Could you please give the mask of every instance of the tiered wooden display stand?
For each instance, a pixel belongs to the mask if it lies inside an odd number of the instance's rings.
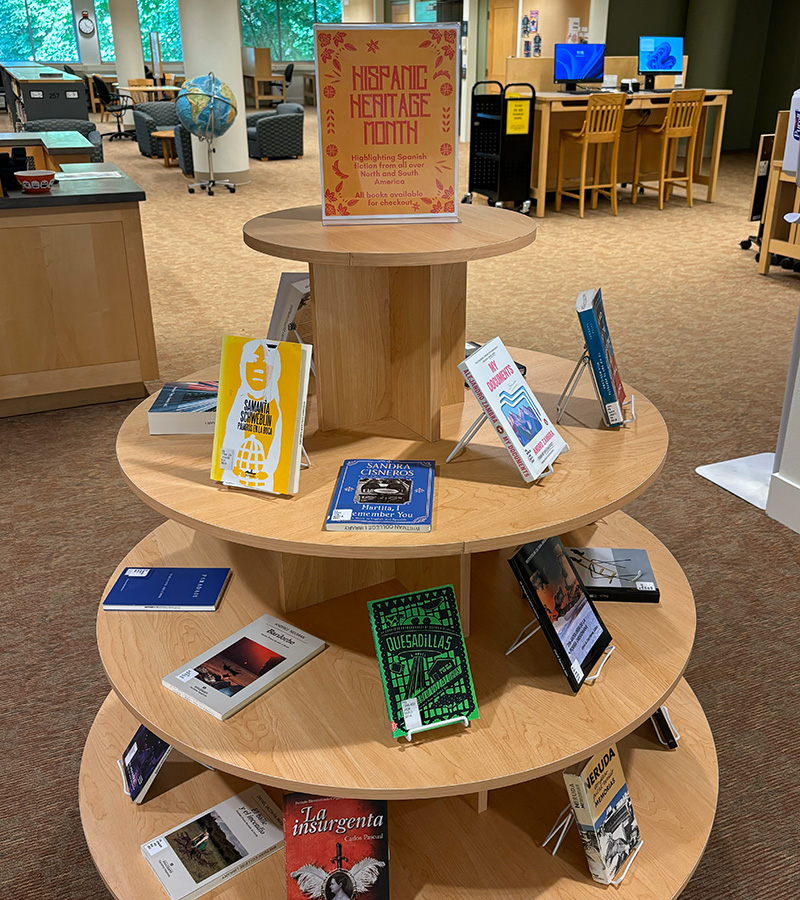
[[[146,400],[125,421],[116,446],[122,470],[135,493],[169,518],[130,552],[108,584],[125,565],[231,566],[235,573],[217,613],[98,612],[98,643],[113,691],[101,708],[86,744],[80,780],[81,813],[89,847],[110,892],[120,900],[156,897],[160,891],[139,850],[140,844],[256,780],[275,789],[390,800],[392,900],[476,898],[590,898],[607,889],[592,881],[575,831],[554,858],[539,844],[567,800],[560,769],[618,740],[644,844],[621,889],[628,897],[664,900],[678,896],[697,865],[709,835],[717,800],[717,766],[713,740],[701,708],[682,676],[694,638],[695,614],[691,590],[677,562],[652,534],[617,509],[646,490],[663,466],[668,441],[665,424],[654,406],[637,392],[636,423],[615,431],[605,429],[587,378],[571,404],[572,420],[560,429],[571,449],[542,484],[525,485],[494,432],[486,426],[453,464],[443,460],[480,410],[452,370],[463,355],[466,261],[507,252],[533,242],[536,228],[527,218],[491,208],[462,207],[462,224],[321,229],[318,210],[295,210],[254,220],[245,227],[246,242],[267,253],[310,262],[315,320],[316,395],[309,398],[305,444],[313,465],[302,473],[300,494],[284,498],[222,488],[209,480],[211,436],[149,436]],[[618,648],[597,683],[573,695],[541,634],[507,658],[504,652],[531,615],[506,561],[519,544],[556,533],[577,545],[645,547],[662,590],[660,604],[604,604],[601,611]],[[455,725],[400,743],[391,738],[365,602],[370,599],[443,583],[456,585],[481,717],[468,729]],[[267,611],[326,640],[325,652],[227,721],[221,723],[161,686],[162,676]],[[325,532],[323,525],[342,459],[356,457],[437,460],[433,529],[429,534]],[[166,764],[142,807],[123,795],[116,760],[140,722],[214,772],[192,763]],[[273,898],[285,895],[284,856],[279,852],[208,895],[229,898]],[[569,361],[513,349],[550,416],[573,365]],[[662,749],[646,719],[665,699],[682,737],[677,752]]]

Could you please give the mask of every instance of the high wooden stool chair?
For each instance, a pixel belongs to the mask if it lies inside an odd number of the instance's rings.
[[[617,172],[619,143],[625,103],[627,95],[623,93],[608,93],[589,96],[585,121],[579,132],[560,130],[556,199],[555,210],[560,211],[562,194],[579,200],[579,217],[584,218],[585,190],[590,187],[592,194],[591,208],[596,210],[598,192],[610,198],[613,214],[617,216]],[[580,184],[578,194],[563,189],[563,177],[565,150],[569,142],[581,145]],[[606,144],[611,144],[610,181],[603,184],[599,182],[602,157],[602,147]],[[591,185],[586,185],[586,174],[589,145],[595,146],[593,181]]]
[[[659,209],[663,209],[665,196],[668,200],[675,182],[685,182],[688,207],[692,207],[692,186],[695,150],[699,122],[705,97],[705,90],[677,90],[672,92],[664,121],[659,126],[641,126],[637,130],[634,172],[631,201],[636,204],[639,187],[658,191]],[[641,164],[642,138],[651,137],[661,141],[661,150],[658,174],[658,187],[641,183]],[[678,142],[682,137],[687,139],[686,155],[682,172],[675,172]]]

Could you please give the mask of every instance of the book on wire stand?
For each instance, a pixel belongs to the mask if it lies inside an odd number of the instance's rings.
[[[122,772],[125,791],[136,804],[142,803],[146,794],[171,751],[171,746],[148,729],[142,724],[137,730],[118,763]]]
[[[431,532],[435,462],[431,460],[400,460],[348,459],[343,463],[325,526],[328,531],[356,531]]]
[[[171,900],[194,900],[264,858],[281,849],[283,845],[282,813],[260,785],[254,785],[229,798],[141,845],[141,852]]]
[[[283,806],[287,891],[287,900],[351,900],[389,900],[389,858],[387,804],[386,800],[354,799],[291,793],[284,795]]]
[[[546,415],[500,338],[496,337],[474,352],[458,366],[490,422],[495,429],[526,482],[531,482],[539,478],[568,447]]]
[[[626,396],[618,370],[602,300],[601,288],[579,292],[576,302],[576,309],[583,333],[591,367],[603,410],[606,424],[613,428],[624,424],[623,406]]]
[[[605,747],[587,762],[568,768],[563,775],[591,874],[595,881],[606,884],[614,882],[625,863],[641,842],[639,829],[616,745]]]
[[[264,615],[161,679],[163,685],[217,718],[224,720],[289,675],[325,648],[324,641],[269,615]]]
[[[573,691],[577,692],[610,643],[612,638],[590,600],[586,595],[559,538],[555,537],[524,545],[509,561],[525,596]]]
[[[368,602],[368,606],[378,660],[393,737],[411,737],[415,733],[457,722],[466,726],[479,715],[455,594],[452,584]]]

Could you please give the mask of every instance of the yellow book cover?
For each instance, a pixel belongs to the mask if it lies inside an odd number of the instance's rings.
[[[299,474],[311,354],[311,346],[292,342],[277,342],[238,336],[224,336],[219,381],[219,390],[212,459],[211,478],[226,485],[277,494],[294,494],[299,489]]]

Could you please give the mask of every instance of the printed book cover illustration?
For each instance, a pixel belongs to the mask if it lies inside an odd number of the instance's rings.
[[[126,567],[122,572],[103,601],[103,610],[162,610],[185,611],[212,611],[216,609],[231,576],[231,568]]]
[[[310,309],[311,299],[310,278],[308,273],[284,273],[280,277],[279,285],[267,333],[268,340],[275,341],[296,340],[300,343],[311,344],[313,339]]]
[[[171,746],[148,729],[142,724],[137,730],[133,738],[123,752],[122,759],[118,761],[123,775],[126,792],[135,803],[140,803],[144,800],[146,793],[171,750]]]
[[[640,841],[640,833],[616,745],[612,744],[584,763],[565,770],[564,778],[592,877],[600,883],[609,884],[617,877],[626,861]]]
[[[611,641],[611,637],[591,601],[586,595],[559,538],[554,537],[525,545],[508,561],[572,688],[576,692]]]
[[[389,900],[389,859],[387,801],[347,799],[292,793],[284,796],[283,816],[286,860],[287,900]]]
[[[431,528],[435,462],[431,460],[408,460],[347,459],[343,463],[325,526],[326,530],[351,531],[398,531],[429,532]]]
[[[602,301],[601,289],[581,291],[576,299],[576,309],[583,332],[594,376],[605,412],[606,421],[611,426],[621,426],[624,419],[622,407],[626,397],[619,374]]]
[[[457,718],[477,719],[479,714],[453,586],[448,585],[373,601],[368,604],[377,655],[393,737],[405,737],[409,730],[436,726]]]
[[[224,336],[220,369],[219,400],[212,456],[211,478],[226,485],[279,494],[294,494],[298,489],[311,353],[311,346],[290,341],[275,342],[244,337]]]
[[[647,551],[643,549],[623,548],[567,547],[567,553],[587,595],[594,601],[612,601],[659,602],[660,593]]]
[[[179,382],[164,384],[148,412],[149,434],[213,434],[215,425],[218,391],[218,382]]]
[[[534,481],[569,447],[555,429],[523,377],[500,338],[496,337],[484,345],[459,364],[459,368],[515,463],[526,482]]]
[[[269,615],[264,615],[163,678],[162,684],[217,718],[224,720],[301,666],[324,649],[326,643],[309,634]]]
[[[346,225],[367,222],[437,221],[456,222],[458,217],[457,206],[461,27],[460,23],[431,23],[419,24],[317,24],[314,28],[323,225]]]
[[[227,799],[142,845],[141,852],[171,900],[194,900],[255,863],[277,851],[283,846],[281,812],[261,786],[254,785],[235,796]]]

